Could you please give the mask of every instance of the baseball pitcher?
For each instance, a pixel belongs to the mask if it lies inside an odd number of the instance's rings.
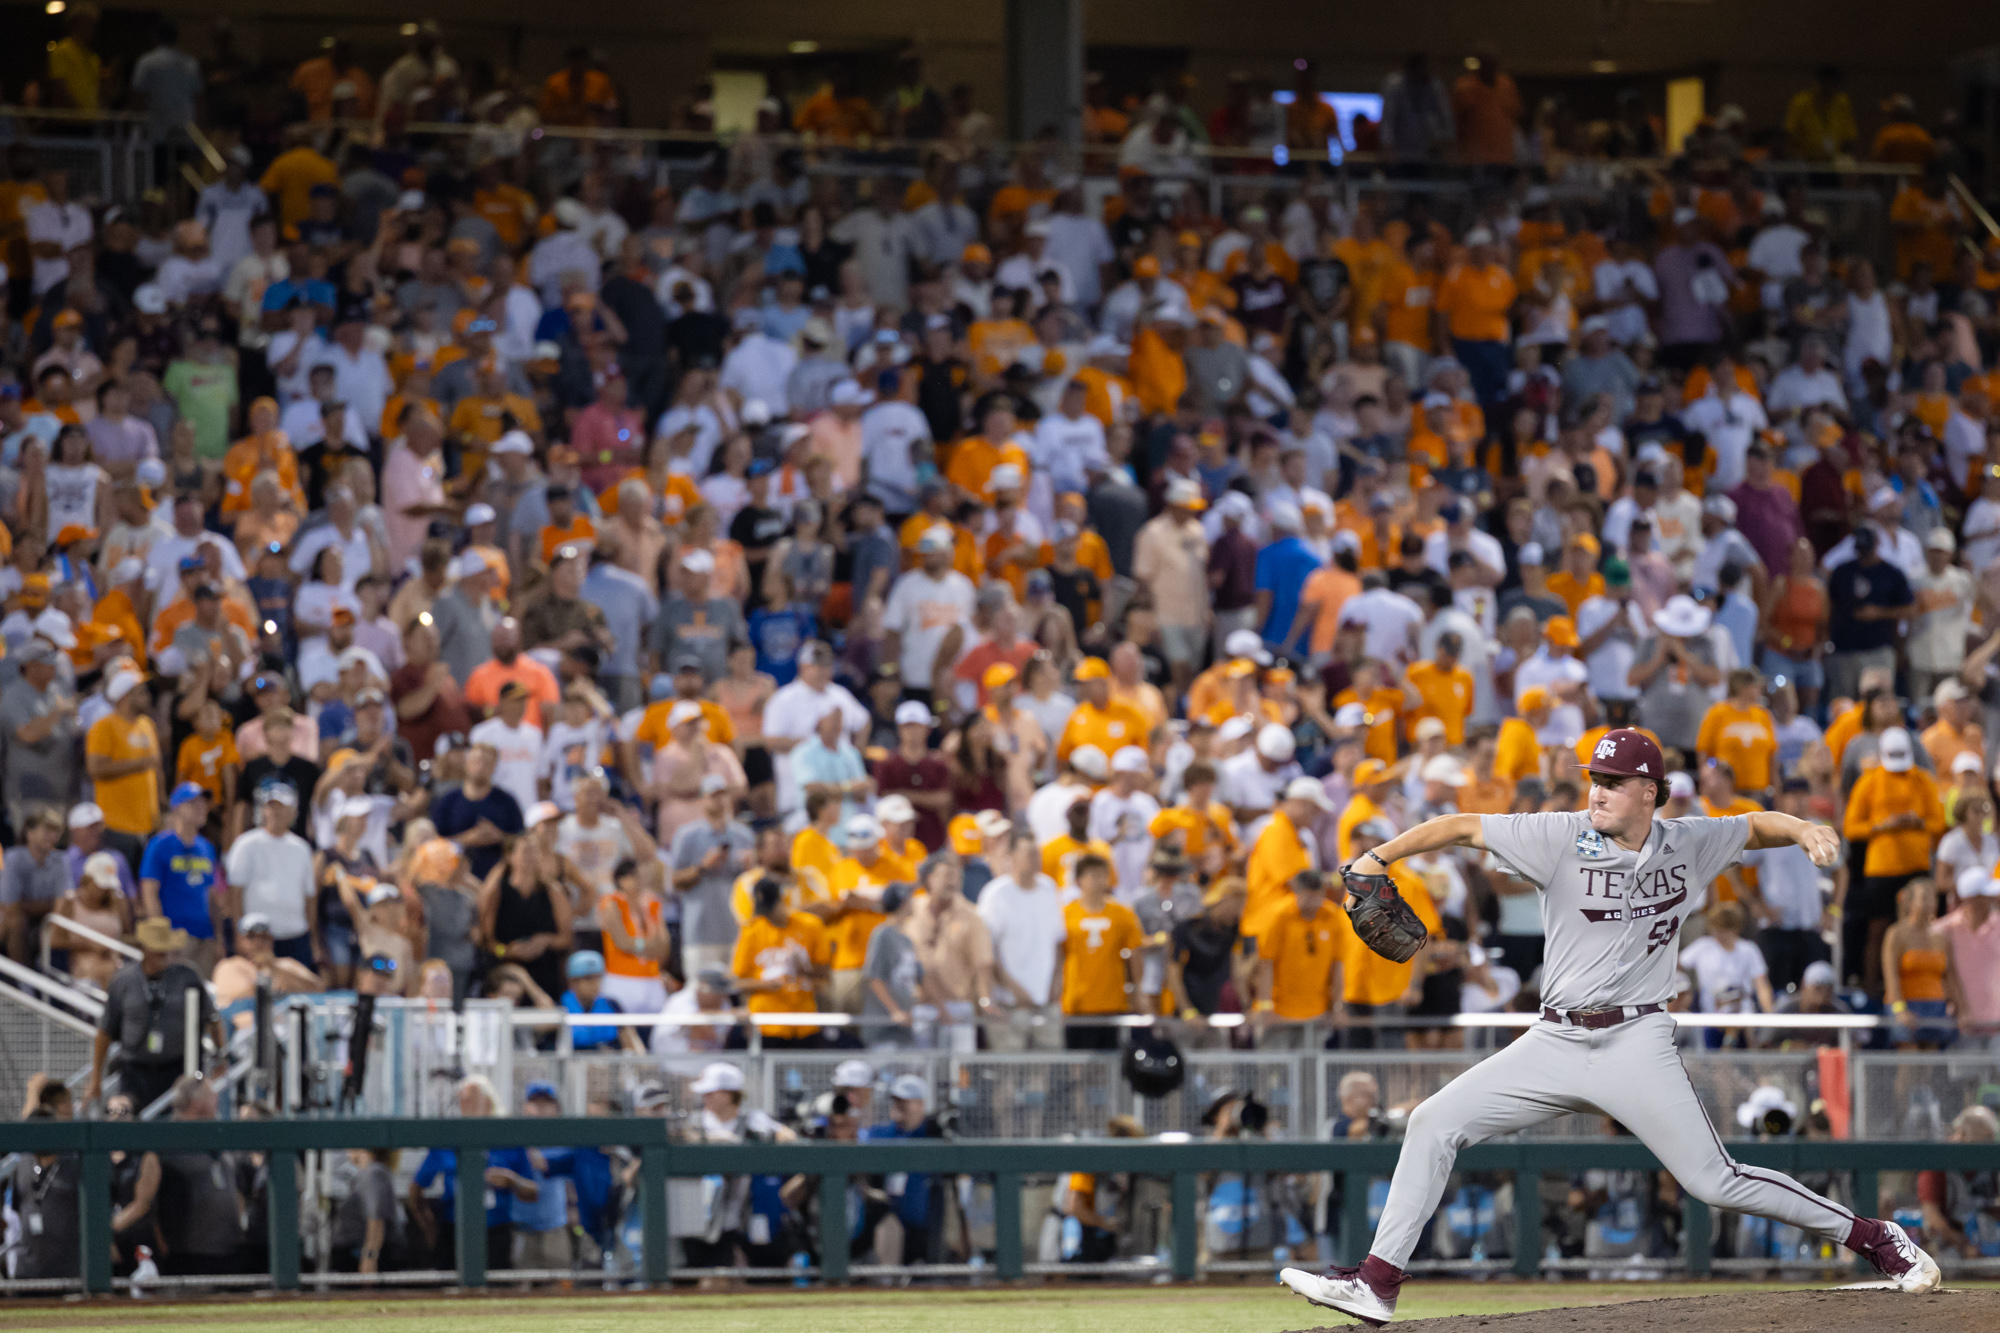
[[[1384,953],[1413,952],[1385,872],[1400,858],[1458,845],[1486,850],[1541,890],[1546,939],[1541,1020],[1506,1048],[1457,1077],[1414,1110],[1370,1254],[1358,1269],[1338,1269],[1326,1276],[1286,1267],[1279,1280],[1310,1301],[1380,1327],[1391,1319],[1408,1257],[1440,1202],[1458,1150],[1569,1112],[1602,1112],[1623,1124],[1647,1146],[1684,1189],[1713,1207],[1767,1217],[1834,1238],[1868,1259],[1899,1291],[1930,1292],[1940,1284],[1940,1269],[1896,1223],[1856,1215],[1778,1172],[1740,1165],[1728,1155],[1676,1052],[1670,1014],[1681,924],[1711,881],[1749,849],[1798,845],[1822,868],[1835,864],[1840,843],[1834,830],[1773,811],[1722,818],[1655,819],[1655,810],[1669,798],[1659,746],[1638,730],[1616,729],[1603,736],[1586,766],[1592,781],[1587,813],[1457,814],[1432,819],[1363,854],[1344,869],[1357,936]]]

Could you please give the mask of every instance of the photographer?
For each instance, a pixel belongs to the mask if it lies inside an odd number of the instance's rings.
[[[873,1235],[878,1263],[905,1264],[929,1260],[940,1248],[933,1240],[941,1241],[941,1210],[933,1196],[934,1177],[927,1173],[897,1173],[883,1177],[871,1177],[869,1207],[864,1230]],[[944,1137],[939,1121],[928,1113],[929,1088],[921,1077],[904,1073],[890,1083],[890,1122],[863,1129],[860,1137],[865,1141]]]
[[[860,1140],[861,1108],[837,1083],[836,1089],[813,1099],[806,1121],[805,1136],[816,1141],[850,1143]],[[815,1264],[823,1262],[819,1249],[819,1176],[800,1173],[784,1180],[778,1195],[796,1221],[798,1243],[810,1253]],[[849,1176],[845,1193],[849,1240],[849,1260],[864,1260],[874,1240],[867,1223],[870,1188]],[[876,1199],[882,1216],[890,1210],[886,1193]]]
[[[1352,1071],[1343,1076],[1337,1088],[1339,1112],[1332,1125],[1330,1137],[1335,1140],[1381,1138],[1387,1136],[1387,1124],[1381,1110],[1379,1085],[1375,1075],[1366,1071]]]
[[[1131,1198],[1132,1180],[1128,1174],[1098,1173],[1072,1173],[1064,1177],[1052,1200],[1052,1210],[1061,1220],[1060,1259],[1065,1262],[1100,1263],[1118,1258],[1120,1236],[1125,1232]],[[1113,1116],[1106,1126],[1111,1138],[1138,1139],[1146,1137],[1145,1132],[1130,1116]]]
[[[1203,1262],[1213,1258],[1252,1259],[1268,1255],[1281,1232],[1277,1225],[1274,1210],[1266,1207],[1266,1196],[1277,1179],[1234,1172],[1216,1172],[1205,1178],[1206,1198],[1201,1234]],[[1213,1099],[1202,1118],[1212,1140],[1263,1138],[1269,1123],[1269,1109],[1251,1093],[1226,1088]]]

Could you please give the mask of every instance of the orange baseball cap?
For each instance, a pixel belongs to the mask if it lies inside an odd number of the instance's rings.
[[[966,246],[961,254],[961,263],[992,263],[993,257],[990,248],[984,244],[975,242]]]
[[[1541,686],[1532,686],[1523,692],[1518,701],[1518,709],[1523,715],[1547,708],[1551,705],[1552,699],[1547,689]]]
[[[1351,785],[1357,789],[1382,781],[1387,773],[1387,765],[1377,758],[1368,758],[1360,762],[1354,770],[1351,779]]]
[[[32,604],[39,605],[46,603],[50,592],[50,577],[43,572],[24,575],[21,593],[22,598]]]
[[[52,324],[54,328],[60,329],[80,326],[83,322],[83,317],[78,311],[66,308],[56,314],[53,319]]]
[[[1256,664],[1247,658],[1239,658],[1229,662],[1224,671],[1225,677],[1231,679],[1241,679],[1255,674],[1257,670]]]
[[[1183,247],[1199,247],[1202,243],[1202,238],[1199,233],[1193,230],[1182,230],[1177,237],[1177,244]]]
[[[79,541],[94,540],[98,534],[96,529],[74,524],[70,524],[63,527],[57,534],[53,544],[58,547],[63,547]]]
[[[1594,557],[1601,555],[1601,544],[1596,536],[1588,533],[1579,533],[1569,538],[1569,545],[1582,548]]]
[[[1100,657],[1088,657],[1083,660],[1075,670],[1074,677],[1077,681],[1108,680],[1111,674],[1107,663]]]
[[[1159,278],[1161,271],[1159,260],[1155,256],[1149,255],[1143,255],[1134,262],[1132,275],[1136,278]]]
[[[996,689],[1016,680],[1018,676],[1016,668],[1004,662],[994,664],[988,667],[982,677],[982,687],[988,690]]]
[[[948,825],[948,837],[952,850],[961,856],[976,855],[982,850],[983,836],[976,816],[969,814],[961,814],[954,817]]]
[[[1574,622],[1569,616],[1557,616],[1551,618],[1544,628],[1544,634],[1547,641],[1552,644],[1563,647],[1576,647],[1580,642]]]

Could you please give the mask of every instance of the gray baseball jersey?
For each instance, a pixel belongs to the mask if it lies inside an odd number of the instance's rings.
[[[1656,819],[1642,849],[1633,853],[1591,827],[1587,813],[1561,812],[1482,816],[1481,833],[1488,850],[1520,876],[1540,888],[1546,936],[1541,999],[1558,1010],[1590,1010],[1668,1002],[1673,994],[1681,925],[1689,912],[1704,903],[1708,883],[1739,861],[1749,835],[1749,817]]]

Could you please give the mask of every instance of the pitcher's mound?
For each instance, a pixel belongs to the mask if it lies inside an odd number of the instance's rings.
[[[2000,1328],[2000,1290],[1946,1290],[1921,1297],[1888,1290],[1838,1290],[1766,1292],[1650,1300],[1499,1315],[1472,1315],[1393,1322],[1390,1333],[1586,1333],[1769,1333],[1807,1329],[1814,1333],[1958,1333],[1977,1328]],[[1352,1322],[1314,1329],[1309,1333],[1342,1333],[1360,1326]]]

